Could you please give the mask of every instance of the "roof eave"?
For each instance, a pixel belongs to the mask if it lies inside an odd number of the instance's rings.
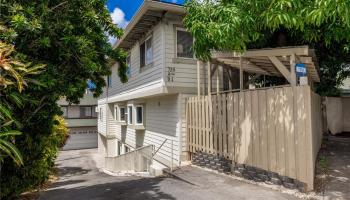
[[[181,14],[185,14],[186,12],[185,8],[183,6],[179,5],[171,4],[158,1],[149,0],[145,0],[142,4],[125,29],[124,32],[123,36],[119,39],[117,41],[113,46],[113,48],[118,48],[124,40],[133,29],[138,22],[147,11],[151,9],[157,9],[172,12]]]

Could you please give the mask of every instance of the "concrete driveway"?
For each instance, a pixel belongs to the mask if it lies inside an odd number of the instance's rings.
[[[59,170],[59,180],[51,185],[47,190],[40,193],[39,200],[85,199],[97,200],[110,199],[126,199],[130,200],[139,199],[200,199],[267,199],[271,200],[296,199],[296,197],[276,191],[250,184],[241,182],[225,176],[218,174],[191,167],[186,167],[177,172],[187,179],[189,182],[170,177],[145,178],[135,177],[115,177],[107,175],[99,171],[96,163],[99,158],[96,148],[89,150],[82,150],[62,151],[57,160],[57,166]]]

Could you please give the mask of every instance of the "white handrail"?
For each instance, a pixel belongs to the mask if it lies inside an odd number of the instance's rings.
[[[154,156],[160,149],[165,143],[168,139],[165,139],[163,142],[153,154],[152,158],[153,156],[154,158]]]

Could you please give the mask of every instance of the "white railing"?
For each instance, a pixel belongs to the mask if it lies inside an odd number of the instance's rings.
[[[134,150],[119,156],[113,157],[105,157],[105,168],[109,171],[118,173],[119,172],[149,172],[150,166],[152,163],[152,159],[153,145],[148,145],[150,146],[145,146]]]

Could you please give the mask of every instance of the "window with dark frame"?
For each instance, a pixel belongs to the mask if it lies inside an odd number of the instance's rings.
[[[132,109],[133,107],[132,106],[128,106],[128,124],[133,124],[133,118]]]
[[[180,58],[194,58],[193,50],[192,49],[193,43],[193,39],[192,35],[188,32],[184,30],[180,29],[177,29],[176,32],[176,50],[177,55],[176,56]]]
[[[140,49],[140,66],[141,68],[152,63],[153,59],[153,54],[152,41],[152,37],[151,37],[147,39],[142,43],[141,42]]]
[[[119,107],[119,121],[121,122],[125,122],[125,114],[126,112],[125,107]]]
[[[136,106],[136,124],[141,125],[143,124],[143,106]]]

